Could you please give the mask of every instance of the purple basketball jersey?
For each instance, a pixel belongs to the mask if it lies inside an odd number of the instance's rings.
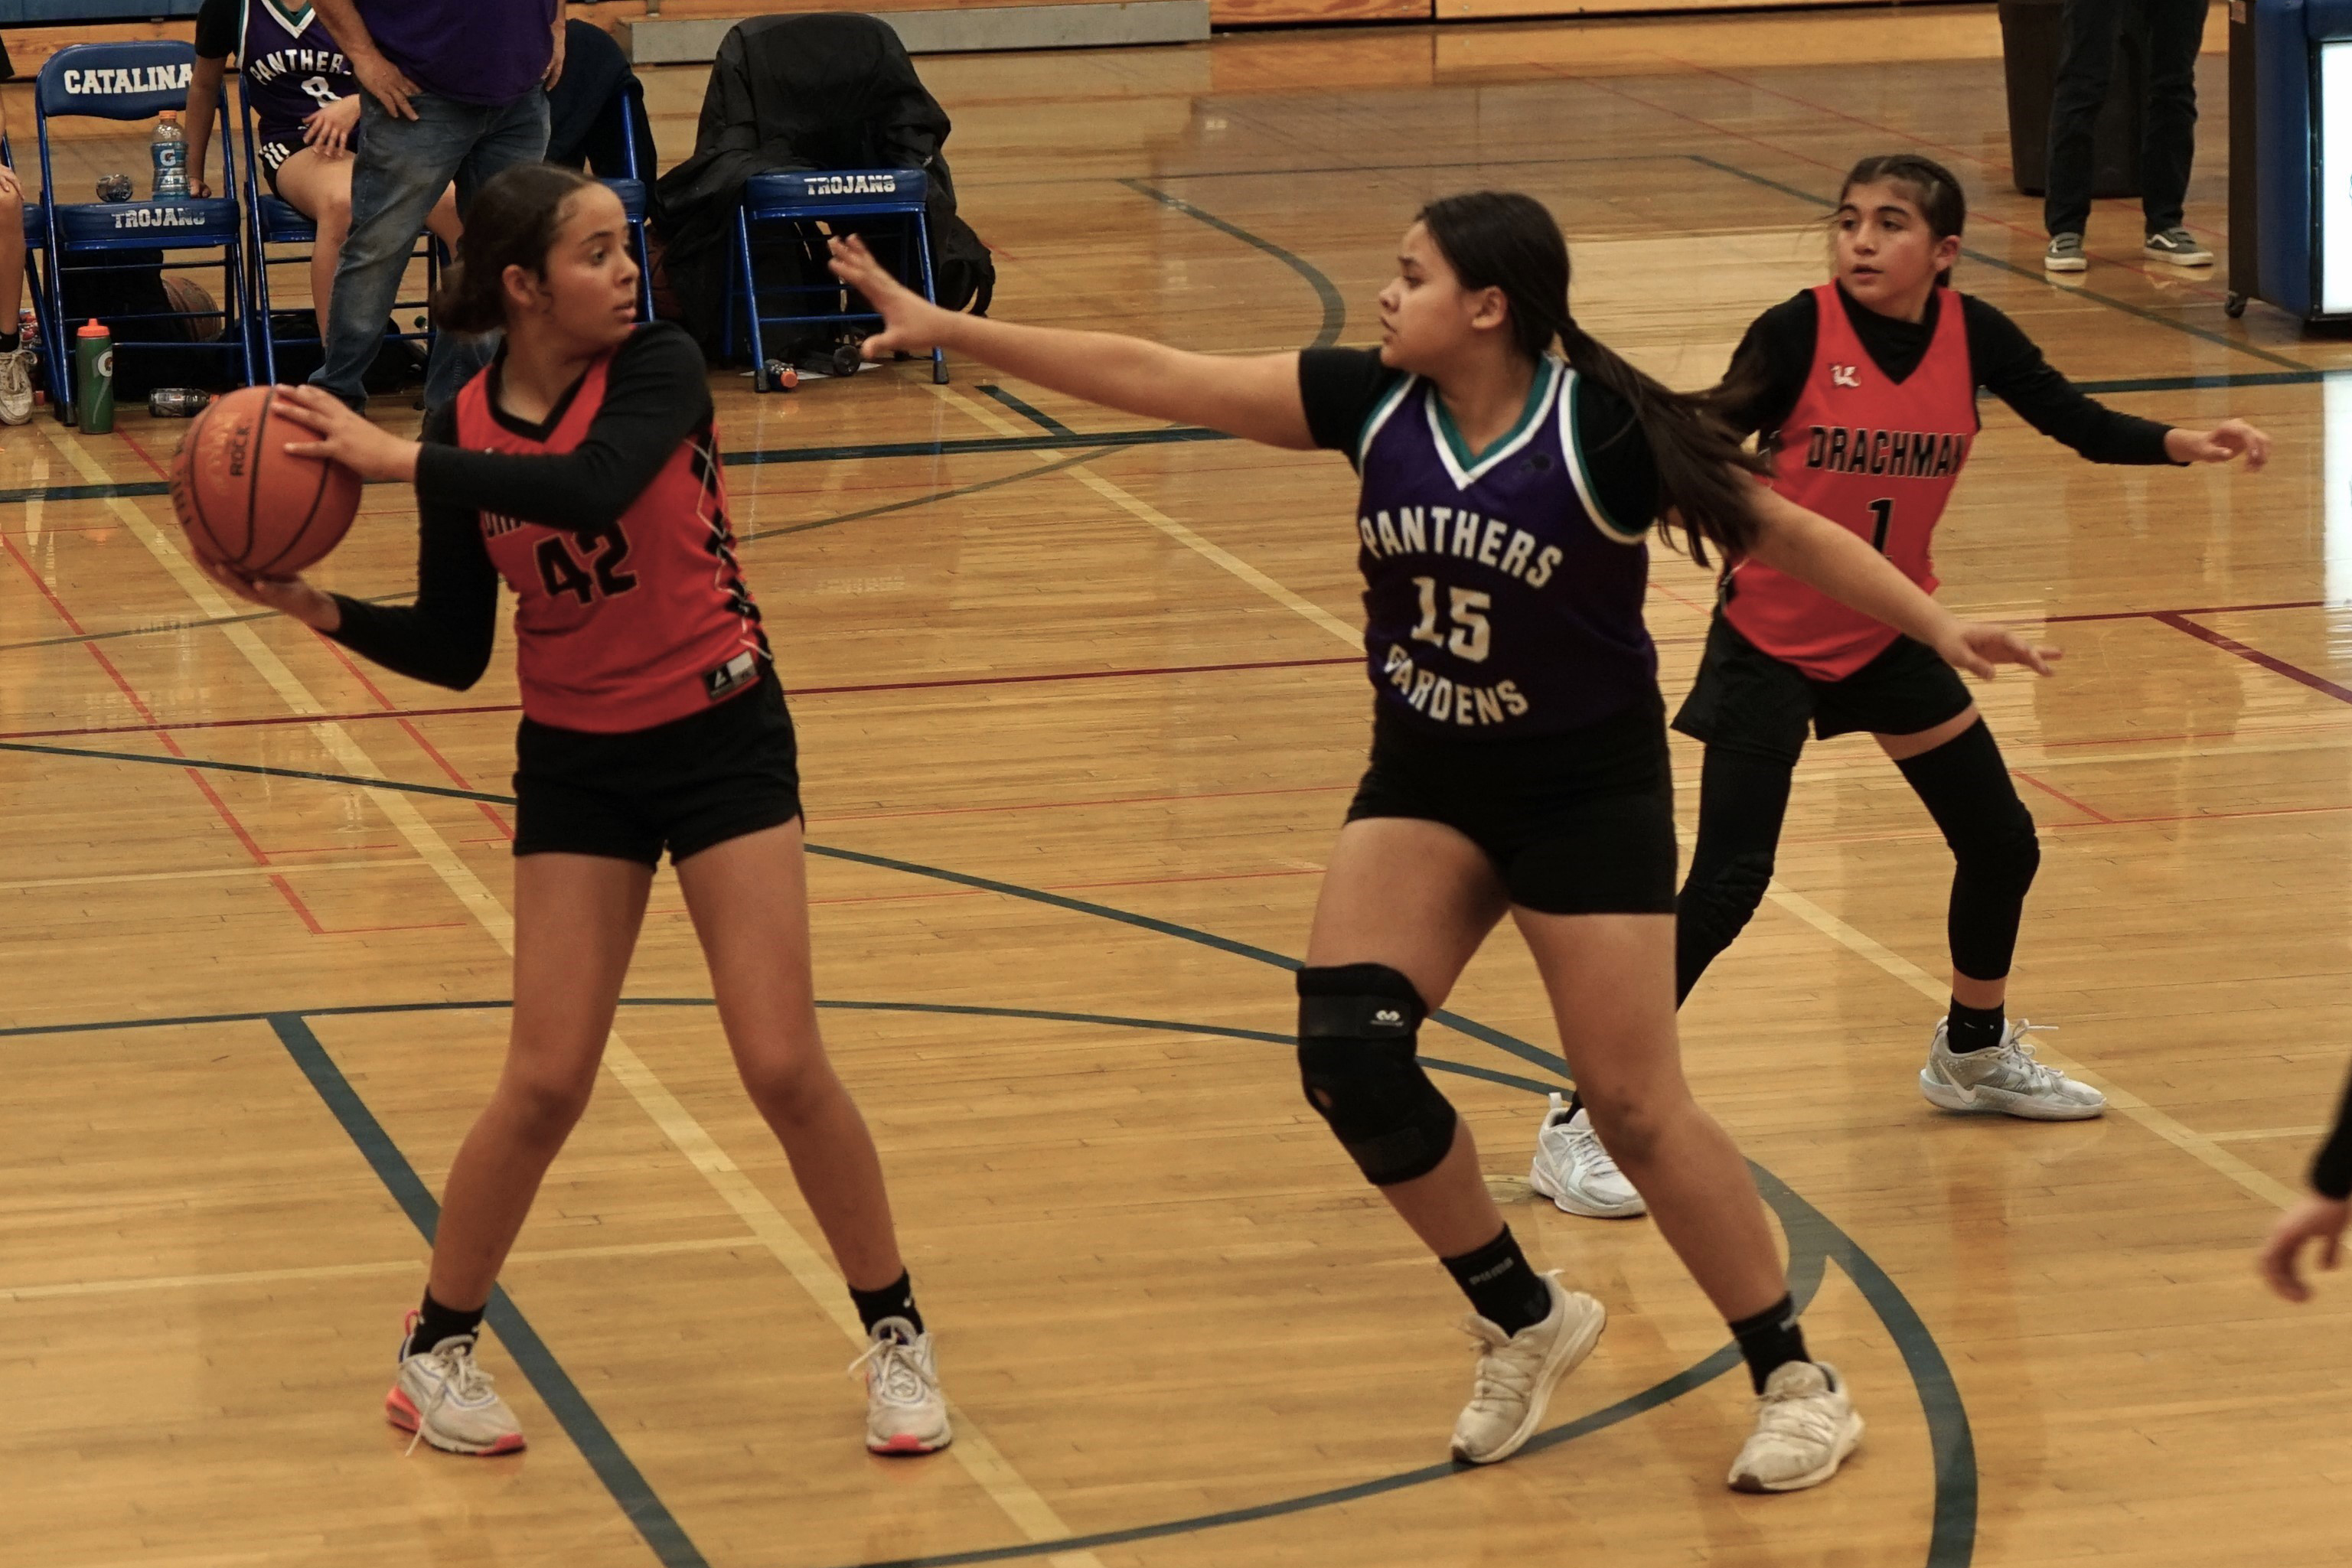
[[[1461,737],[1550,735],[1611,717],[1656,695],[1656,653],[1642,615],[1647,572],[1646,527],[1621,533],[1591,498],[1574,429],[1579,377],[1559,360],[1546,359],[1519,425],[1475,462],[1460,447],[1431,382],[1409,376],[1377,406],[1359,441],[1360,569],[1365,576],[1366,655],[1379,697],[1400,716]]]
[[[361,90],[347,60],[307,0],[247,0],[239,57],[243,89],[254,113],[258,136],[267,141],[300,142],[303,121],[324,104]]]

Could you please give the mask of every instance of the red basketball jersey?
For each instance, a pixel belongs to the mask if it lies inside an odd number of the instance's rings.
[[[751,686],[768,653],[758,613],[735,560],[714,424],[688,434],[622,517],[597,532],[540,524],[486,511],[478,517],[488,555],[520,598],[515,618],[521,704],[529,718],[562,728],[604,733],[634,731],[680,718]],[[466,449],[526,455],[571,453],[584,440],[604,396],[610,355],[593,364],[551,430],[537,438],[500,422],[490,407],[488,370],[470,380],[457,400],[457,439]]]
[[[1937,323],[1926,353],[1907,379],[1895,382],[1876,366],[1858,339],[1834,283],[1814,288],[1819,321],[1815,350],[1803,391],[1780,431],[1773,487],[1788,498],[1861,535],[1925,591],[1936,589],[1929,543],[1979,426],[1962,302],[1950,289],[1940,289]],[[1736,563],[1726,584],[1724,613],[1751,643],[1818,679],[1837,680],[1861,668],[1895,641],[1896,632],[1757,561]]]

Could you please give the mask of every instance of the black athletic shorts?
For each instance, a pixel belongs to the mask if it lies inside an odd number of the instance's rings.
[[[1410,818],[1438,821],[1461,832],[1486,853],[1516,904],[1547,915],[1671,914],[1675,907],[1676,857],[1671,776],[1662,703],[1654,698],[1623,714],[1564,734],[1517,738],[1464,739],[1429,734],[1377,702],[1370,765],[1347,811],[1347,819]]]
[[[517,855],[565,852],[656,864],[666,846],[675,862],[730,839],[792,821],[802,814],[794,729],[772,666],[751,689],[706,710],[650,728],[615,734],[582,733],[522,719],[517,736]]]
[[[1712,622],[1696,681],[1672,724],[1675,728],[1708,745],[1794,763],[1805,744],[1808,725],[1820,740],[1854,732],[1907,736],[1932,728],[1961,714],[1974,700],[1956,670],[1925,644],[1903,636],[1863,667],[1839,681],[1820,680],[1754,646],[1717,612]]]

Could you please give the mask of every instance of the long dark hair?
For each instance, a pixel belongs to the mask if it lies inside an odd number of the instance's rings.
[[[1635,368],[1579,327],[1569,308],[1570,262],[1566,243],[1550,212],[1533,197],[1515,193],[1473,192],[1432,201],[1416,215],[1465,290],[1499,288],[1507,299],[1514,347],[1530,361],[1539,362],[1557,340],[1572,369],[1617,394],[1631,406],[1652,452],[1660,485],[1662,533],[1667,509],[1678,514],[1687,550],[1704,565],[1709,542],[1735,554],[1747,551],[1757,533],[1755,485],[1746,475],[1769,475],[1769,460],[1748,450],[1706,396],[1677,392]]]
[[[486,183],[469,206],[454,263],[445,270],[433,304],[438,327],[469,334],[492,330],[505,326],[504,270],[514,265],[541,275],[572,195],[596,183],[579,171],[543,162],[509,167]]]

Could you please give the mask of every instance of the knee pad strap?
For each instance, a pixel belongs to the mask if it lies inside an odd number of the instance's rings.
[[[1298,1057],[1305,1095],[1370,1181],[1381,1186],[1412,1180],[1435,1168],[1450,1149],[1457,1119],[1453,1108],[1415,1060],[1417,1030],[1428,1010],[1407,977],[1383,965],[1356,965],[1303,969],[1297,977],[1300,1006]]]

